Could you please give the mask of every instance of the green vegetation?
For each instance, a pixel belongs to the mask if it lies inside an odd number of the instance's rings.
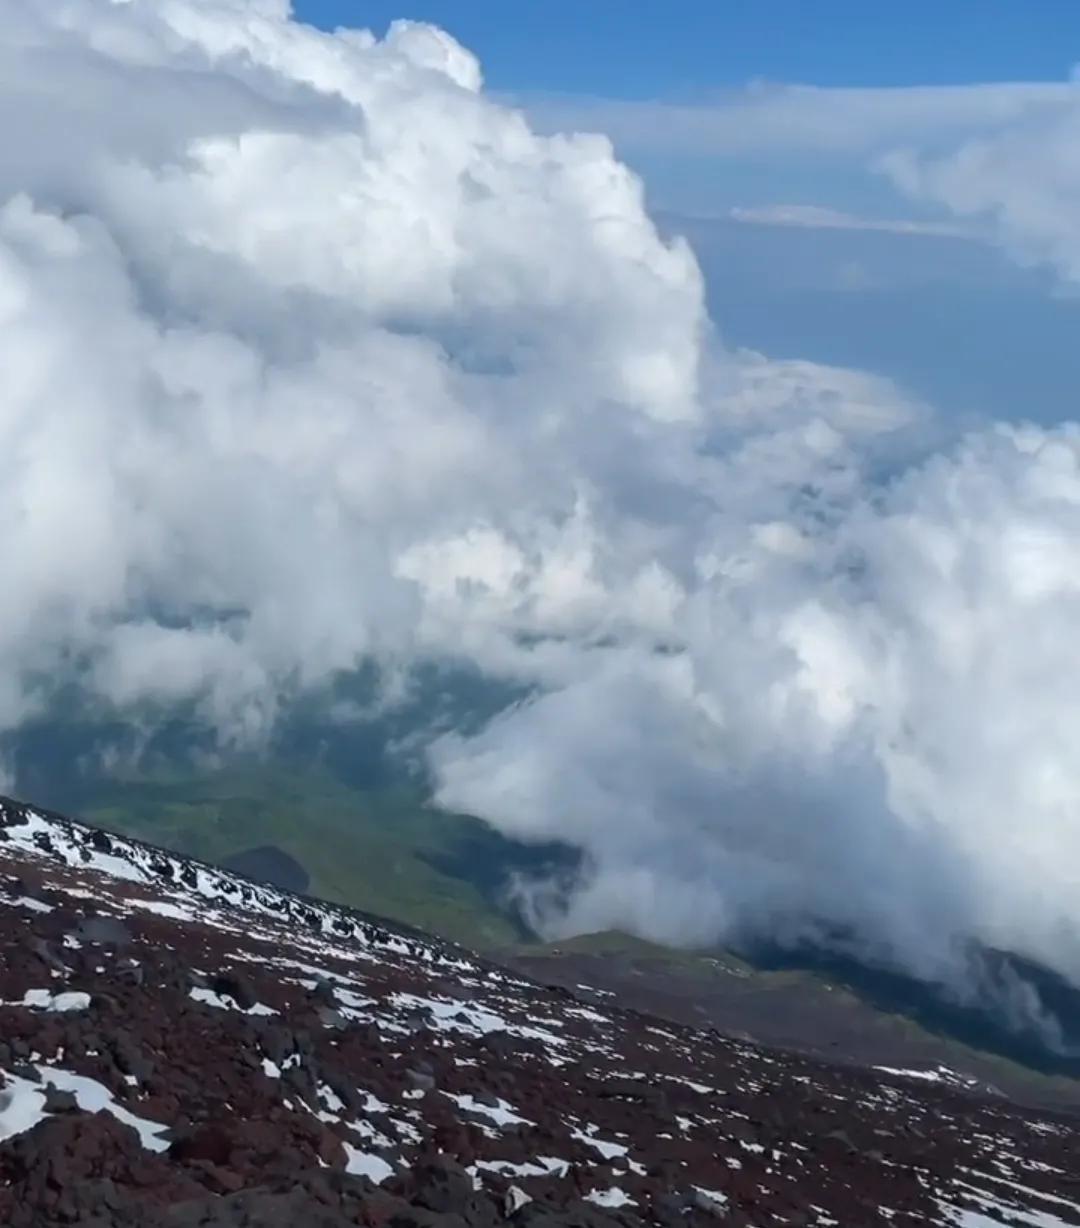
[[[538,971],[550,962],[553,974],[564,958],[595,967],[598,985],[607,972],[621,990],[652,986],[646,1009],[663,1009],[657,994],[688,1019],[798,1047],[817,1036],[827,1053],[880,1062],[882,1053],[906,1053],[911,1061],[944,1063],[977,1072],[982,1079],[1049,1099],[1076,1102],[1080,1058],[1055,1054],[1032,1036],[1016,1035],[981,1004],[959,1005],[934,987],[824,951],[742,953],[675,950],[625,934],[608,932],[543,944],[521,921],[506,890],[514,875],[562,874],[578,866],[577,855],[563,846],[527,847],[507,839],[474,817],[442,813],[427,805],[423,783],[385,749],[407,731],[396,726],[348,728],[299,723],[267,758],[233,762],[227,767],[195,771],[201,753],[196,729],[179,721],[165,729],[140,760],[145,766],[135,774],[107,773],[110,746],[124,747],[125,730],[74,716],[22,730],[15,752],[20,784],[28,799],[205,860],[216,863],[255,849],[276,848],[303,867],[310,880],[309,893],[440,934],[474,949],[524,958]],[[1020,968],[1075,1039],[1078,1000],[1072,988],[1052,983],[1038,969]],[[460,716],[433,683],[421,698],[451,724]],[[1006,976],[1017,966],[1014,958],[988,952],[987,970]]]
[[[464,664],[418,666],[410,676],[405,694],[384,707],[381,673],[372,661],[336,678],[325,691],[299,699],[280,722],[265,755],[206,770],[191,766],[217,759],[218,748],[193,705],[143,713],[144,719],[129,723],[75,686],[58,693],[41,717],[0,738],[0,747],[26,799],[212,862],[270,845],[297,861],[310,876],[310,893],[442,934],[473,948],[502,947],[530,937],[505,893],[512,875],[574,865],[576,856],[562,846],[526,847],[506,839],[477,819],[429,808],[419,768],[405,750],[422,730],[426,738],[448,729],[471,730],[528,692],[489,681]],[[138,765],[125,773],[117,764]]]
[[[214,863],[257,846],[274,845],[299,862],[311,877],[310,893],[429,930],[476,948],[491,948],[518,943],[529,935],[502,892],[509,873],[539,869],[566,854],[555,848],[526,849],[506,840],[477,819],[440,812],[426,806],[418,789],[356,790],[323,770],[274,768],[261,763],[196,775],[167,774],[107,781],[88,786],[79,799],[78,813],[93,822]]]
[[[556,942],[531,942],[519,948],[519,953],[539,958],[572,955],[613,958],[632,962],[637,966],[650,965],[668,971],[678,970],[681,975],[708,979],[723,975],[751,975],[750,965],[728,952],[683,950],[663,945],[620,931],[612,930],[570,937]]]

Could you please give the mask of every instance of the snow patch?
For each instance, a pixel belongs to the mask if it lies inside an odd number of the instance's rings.
[[[381,1158],[372,1154],[361,1151],[347,1142],[342,1142],[347,1156],[346,1170],[350,1175],[367,1176],[378,1185],[393,1175],[395,1171],[391,1165]]]
[[[32,989],[26,991],[21,1001],[10,1001],[0,1003],[6,1006],[19,1006],[51,1012],[64,1012],[85,1010],[90,1006],[91,996],[87,993],[79,991],[63,992],[55,994],[46,989]]]
[[[461,1095],[445,1092],[443,1094],[457,1103],[460,1108],[476,1114],[486,1116],[501,1127],[517,1124],[533,1125],[534,1123],[516,1113],[508,1102],[499,1099],[498,1106],[486,1105],[476,1100],[471,1094]]]
[[[19,897],[9,898],[2,901],[11,905],[21,907],[33,912],[42,913],[49,913],[54,911],[54,906],[50,905],[27,896],[17,896]]]
[[[272,1016],[278,1013],[275,1009],[258,1002],[246,1009],[240,1008],[233,998],[229,995],[222,995],[208,988],[200,987],[193,987],[189,992],[189,997],[194,1000],[217,1009],[237,1011],[244,1014],[251,1015]]]
[[[160,1153],[168,1149],[170,1142],[158,1136],[168,1128],[164,1125],[138,1117],[118,1103],[108,1089],[93,1079],[60,1069],[38,1065],[37,1069],[42,1081],[42,1085],[8,1074],[7,1081],[0,1091],[0,1142],[32,1128],[47,1115],[44,1110],[45,1087],[49,1085],[74,1095],[80,1109],[86,1113],[107,1112],[119,1122],[137,1131],[143,1148]]]
[[[586,1143],[607,1159],[618,1157],[624,1157],[628,1155],[628,1148],[620,1144],[595,1137],[595,1133],[599,1128],[595,1126],[588,1126],[585,1131],[578,1129],[572,1131],[572,1137]]]
[[[170,919],[184,921],[198,921],[196,914],[188,908],[165,901],[157,901],[128,898],[126,903],[136,908]]]
[[[586,1195],[584,1200],[605,1208],[617,1209],[629,1205],[634,1205],[634,1200],[630,1197],[620,1187],[611,1187],[601,1191],[593,1191]]]

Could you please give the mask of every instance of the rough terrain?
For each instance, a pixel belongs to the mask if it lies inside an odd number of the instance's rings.
[[[445,943],[16,804],[0,804],[0,1222],[19,1228],[193,1225],[435,1226],[518,1224],[535,1228],[661,1225],[792,1225],[855,1228],[872,1225],[1080,1225],[1080,1178],[1073,1175],[1080,1128],[1068,1115],[1036,1114],[945,1070],[897,1072],[836,1066],[635,1014],[601,989],[544,987]]]
[[[994,1088],[1012,1100],[1032,1108],[1080,1114],[1080,1087],[1076,1059],[1013,1031],[991,1007],[951,1008],[947,994],[909,978],[902,985],[908,996],[878,997],[864,985],[875,973],[852,959],[839,975],[824,975],[796,966],[773,971],[743,961],[729,951],[678,951],[612,932],[582,936],[546,946],[525,946],[497,954],[498,961],[527,977],[561,989],[583,982],[615,994],[623,1006],[697,1028],[715,1027],[724,1034],[772,1048],[856,1066],[931,1069],[944,1066],[975,1083]],[[1080,1003],[1073,992],[1066,1001],[1055,1005],[1055,1017],[1073,1031]]]

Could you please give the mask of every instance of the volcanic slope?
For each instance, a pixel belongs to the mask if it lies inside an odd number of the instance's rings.
[[[528,981],[451,945],[343,908],[258,885],[242,877],[8,801],[0,801],[0,1222],[18,1228],[196,1225],[443,1226],[519,1224],[524,1228],[660,1225],[836,1225],[1080,1226],[1080,1180],[1073,1176],[1080,1130],[1073,1118],[1027,1112],[941,1069],[930,1076],[843,1068],[652,1020],[583,985],[559,992]]]

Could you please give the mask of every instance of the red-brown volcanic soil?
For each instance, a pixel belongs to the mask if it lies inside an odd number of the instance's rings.
[[[0,1223],[16,1228],[217,1225],[390,1228],[514,1224],[527,1228],[633,1225],[860,1228],[872,1225],[1080,1226],[1079,1132],[1070,1117],[1027,1112],[942,1070],[931,1075],[841,1067],[635,1014],[602,990],[546,988],[450,945],[343,908],[307,899],[5,800],[0,803]]]

